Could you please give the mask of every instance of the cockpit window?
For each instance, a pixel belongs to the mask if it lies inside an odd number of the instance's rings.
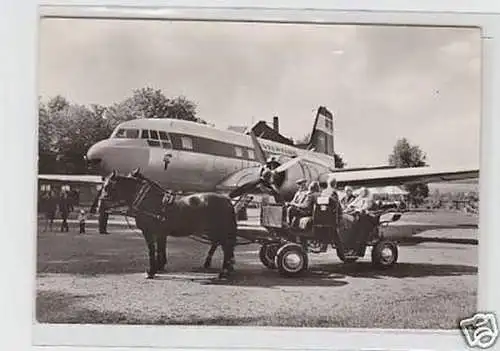
[[[134,139],[138,138],[139,134],[139,130],[137,129],[131,129],[119,128],[114,137],[117,138],[121,138]]]
[[[150,130],[150,138],[153,139],[157,140],[159,139],[158,134],[158,132],[154,130]]]
[[[168,141],[169,139],[167,133],[163,131],[159,131],[159,136],[161,140],[166,140]]]
[[[141,138],[144,139],[149,139],[149,130],[145,129],[147,130],[142,130],[141,134]]]

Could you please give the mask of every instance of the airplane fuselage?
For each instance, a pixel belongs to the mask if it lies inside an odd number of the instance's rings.
[[[112,170],[125,174],[139,168],[147,176],[155,180],[166,188],[187,191],[215,191],[230,176],[243,169],[253,168],[257,169],[260,165],[256,158],[254,147],[250,135],[218,129],[197,123],[173,119],[139,119],[120,123],[108,139],[101,141],[91,147],[87,154],[87,160],[97,162],[101,175],[109,174]],[[300,178],[311,180],[329,171],[325,166],[301,161],[288,170],[283,190],[292,192],[296,189],[295,181]],[[299,148],[260,138],[258,139],[266,153],[277,156],[281,163],[308,151]],[[320,153],[314,153],[315,157],[334,166],[334,157]],[[165,157],[169,160],[165,168]]]

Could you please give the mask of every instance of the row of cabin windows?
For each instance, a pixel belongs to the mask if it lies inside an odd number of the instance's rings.
[[[119,129],[115,135],[115,138],[123,138],[134,139],[139,138],[139,134],[141,139],[146,139],[149,146],[163,147],[169,149],[173,147],[167,133],[163,131],[149,130],[145,129],[140,131],[139,129]]]
[[[234,147],[235,151],[235,156],[240,158],[244,157],[243,150],[243,148],[239,147]],[[252,160],[255,158],[254,151],[250,149],[246,149],[247,153],[247,157]]]
[[[145,129],[141,131],[137,129],[119,129],[115,135],[115,138],[125,138],[134,139],[139,138],[139,133],[141,139],[146,139],[149,146],[155,147],[172,148],[172,144],[169,138],[167,133],[163,131],[149,130]],[[181,136],[181,143],[183,149],[193,150],[193,142],[191,138],[185,136]],[[236,146],[234,148],[236,157],[243,158],[244,156],[243,148]],[[255,157],[254,151],[250,149],[246,149],[248,158],[253,160]]]

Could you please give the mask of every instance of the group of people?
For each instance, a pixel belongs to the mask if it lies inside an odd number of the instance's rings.
[[[369,211],[374,208],[375,204],[373,197],[369,190],[365,188],[360,189],[359,194],[355,195],[352,188],[348,186],[345,189],[345,195],[340,199],[337,190],[337,182],[334,176],[330,176],[327,181],[325,189],[321,189],[319,182],[313,180],[307,187],[305,179],[300,179],[297,183],[299,187],[291,202],[286,203],[286,213],[289,226],[296,226],[300,218],[312,216],[316,202],[319,197],[325,197],[329,198],[329,204],[335,208],[337,219],[337,229],[347,221],[351,223],[355,222],[357,213]],[[325,243],[321,249],[326,252],[327,244]]]
[[[75,192],[71,192],[62,188],[59,194],[54,190],[47,190],[42,193],[39,202],[41,212],[45,214],[45,225],[43,231],[53,230],[53,225],[57,212],[61,216],[61,221],[60,232],[69,232],[69,227],[68,220],[70,213],[74,211],[75,202],[77,202],[77,198],[75,198]],[[87,217],[85,212],[82,208],[79,212],[78,218],[80,233],[85,233],[85,222]]]
[[[334,202],[339,204],[339,214],[345,213],[347,214],[355,212],[366,211],[373,208],[375,203],[372,196],[367,188],[362,188],[358,195],[354,195],[352,187],[347,186],[345,189],[345,195],[340,199],[337,190],[337,182],[334,177],[330,177],[326,183],[326,187],[322,190],[318,181],[312,181],[307,187],[305,178],[297,181],[298,189],[291,202],[286,203],[287,211],[287,217],[288,221],[291,226],[296,218],[312,216],[314,205],[318,197],[331,197]]]

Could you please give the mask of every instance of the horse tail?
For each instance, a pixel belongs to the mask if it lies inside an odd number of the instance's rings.
[[[237,214],[231,202],[229,202],[231,216],[230,217],[230,233],[228,233],[228,235],[231,241],[233,246],[236,246],[237,234]]]
[[[229,207],[230,211],[228,211],[230,215],[229,217],[227,239],[227,244],[229,247],[230,253],[230,257],[231,265],[235,263],[235,257],[234,253],[236,245],[237,239],[237,219],[236,212],[231,201],[229,199]]]

